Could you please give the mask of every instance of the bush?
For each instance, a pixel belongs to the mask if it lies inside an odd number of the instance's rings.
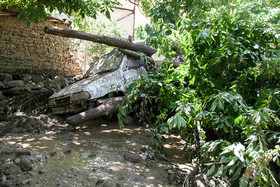
[[[279,23],[279,13],[271,14],[271,8],[265,8],[262,3],[246,2],[244,4],[221,6],[215,9],[204,11],[201,19],[191,19],[186,16],[180,19],[173,28],[173,37],[180,36],[181,44],[177,47],[186,56],[186,62],[176,69],[169,65],[174,56],[170,49],[167,37],[159,42],[154,38],[151,42],[157,42],[156,46],[162,46],[162,50],[169,58],[164,69],[152,71],[143,75],[132,87],[126,102],[121,109],[119,116],[121,120],[130,113],[153,128],[158,140],[162,138],[161,134],[171,133],[175,130],[181,132],[182,138],[188,142],[187,149],[194,143],[196,148],[194,152],[200,164],[209,168],[207,175],[210,177],[215,176],[227,176],[233,185],[248,186],[258,185],[273,186],[279,185],[280,177],[276,175],[280,167],[279,156],[280,151],[279,110],[280,93],[279,78]]]

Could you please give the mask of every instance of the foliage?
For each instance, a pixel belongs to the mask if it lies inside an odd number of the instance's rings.
[[[135,40],[148,40],[149,38],[149,36],[153,35],[155,32],[155,28],[152,26],[148,24],[147,24],[144,26],[140,25],[139,27],[135,28]]]
[[[80,30],[91,33],[110,37],[117,38],[121,39],[121,34],[122,32],[120,28],[118,28],[116,22],[113,22],[107,23],[103,21],[96,20],[88,17],[85,19],[83,19],[79,17],[75,17],[75,21],[73,22],[74,27],[78,27],[79,29]],[[102,55],[107,53],[112,50],[113,47],[110,47],[106,45],[90,42],[88,42],[87,45],[87,54],[88,62],[93,62],[97,59]],[[84,54],[85,52],[85,44],[86,42],[78,39],[71,39],[71,44],[70,48],[72,51],[76,51],[80,54]],[[82,62],[83,60],[85,58],[82,58]]]
[[[279,129],[280,89],[279,81],[280,43],[280,34],[279,20],[280,16],[279,3],[275,1],[181,1],[170,0],[168,1],[141,1],[146,13],[152,16],[154,32],[149,39],[152,45],[160,49],[167,57],[165,67],[142,75],[138,81],[131,87],[125,103],[119,112],[119,117],[122,121],[128,113],[153,128],[158,140],[165,133],[180,132],[183,139],[187,141],[186,149],[190,149],[191,145],[195,145],[195,155],[201,164],[209,167],[208,176],[227,176],[234,186],[251,186],[255,185],[266,186],[279,186],[280,178],[277,174],[280,170],[279,153],[280,133]],[[176,69],[169,65],[176,56],[175,51],[179,54],[183,54],[186,60],[180,67]]]
[[[50,13],[59,12],[60,14],[63,13],[70,15],[76,14],[83,18],[87,16],[91,17],[95,19],[98,11],[105,13],[108,18],[110,18],[110,12],[114,6],[119,5],[119,2],[116,0],[74,0],[60,1],[38,0],[3,0],[0,2],[0,6],[7,8],[15,8],[20,11],[19,17],[25,20],[29,26],[31,22],[37,23],[42,20],[46,20]]]

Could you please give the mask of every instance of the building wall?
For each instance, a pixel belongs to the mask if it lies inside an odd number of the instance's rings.
[[[52,35],[44,33],[43,28],[47,25],[54,25],[60,27],[66,28],[69,26],[61,22],[56,23],[48,21],[42,22],[38,24],[31,24],[29,28],[26,25],[26,23],[14,16],[0,16],[0,72],[5,73],[6,72],[14,74],[26,73],[39,74],[46,74],[70,76],[80,75],[82,74],[82,70],[79,64],[75,61],[74,56],[70,54],[69,49],[70,40],[67,38]]]

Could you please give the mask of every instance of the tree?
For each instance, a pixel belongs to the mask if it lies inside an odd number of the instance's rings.
[[[279,145],[280,133],[279,128],[280,94],[279,75],[280,47],[279,43],[280,31],[279,20],[280,16],[279,1],[186,1],[171,0],[167,1],[141,1],[147,15],[151,15],[155,32],[150,35],[150,42],[168,57],[164,69],[153,71],[143,75],[131,88],[126,102],[120,111],[119,118],[122,119],[126,115],[130,113],[140,120],[150,125],[155,131],[155,139],[161,142],[164,140],[162,134],[176,130],[182,132],[182,138],[188,142],[186,149],[196,145],[193,156],[197,157],[201,166],[209,166],[208,177],[217,176],[227,177],[233,185],[251,186],[256,185],[276,186],[280,183],[279,172]],[[176,59],[175,52],[185,56],[185,62],[177,69],[170,67],[168,62]],[[157,147],[160,151],[163,147]]]
[[[105,12],[106,16],[110,19],[110,11],[112,11],[112,8],[120,4],[117,0],[75,0],[59,1],[37,0],[1,0],[0,5],[4,8],[14,8],[20,11],[19,17],[23,19],[27,22],[27,25],[30,25],[31,21],[37,23],[42,20],[46,20],[49,15],[54,12],[64,13],[68,15],[77,15],[83,18],[87,16],[94,18],[96,18],[97,12],[98,10],[102,13]]]

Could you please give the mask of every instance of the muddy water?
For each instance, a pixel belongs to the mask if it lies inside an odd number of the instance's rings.
[[[172,180],[169,169],[172,162],[190,171],[192,167],[185,164],[184,154],[182,151],[182,146],[179,141],[175,144],[166,145],[167,151],[169,153],[171,162],[156,161],[147,159],[148,150],[147,146],[151,139],[151,134],[149,130],[134,126],[120,130],[116,122],[96,121],[95,122],[76,127],[74,131],[58,134],[51,132],[41,135],[29,137],[10,137],[5,139],[11,144],[25,148],[30,148],[45,155],[47,161],[43,162],[35,167],[30,173],[33,176],[29,183],[30,186],[177,186]],[[138,156],[140,161],[136,163],[124,159],[124,154],[129,152]],[[176,151],[176,156],[171,156]],[[173,136],[173,141],[177,138]]]

